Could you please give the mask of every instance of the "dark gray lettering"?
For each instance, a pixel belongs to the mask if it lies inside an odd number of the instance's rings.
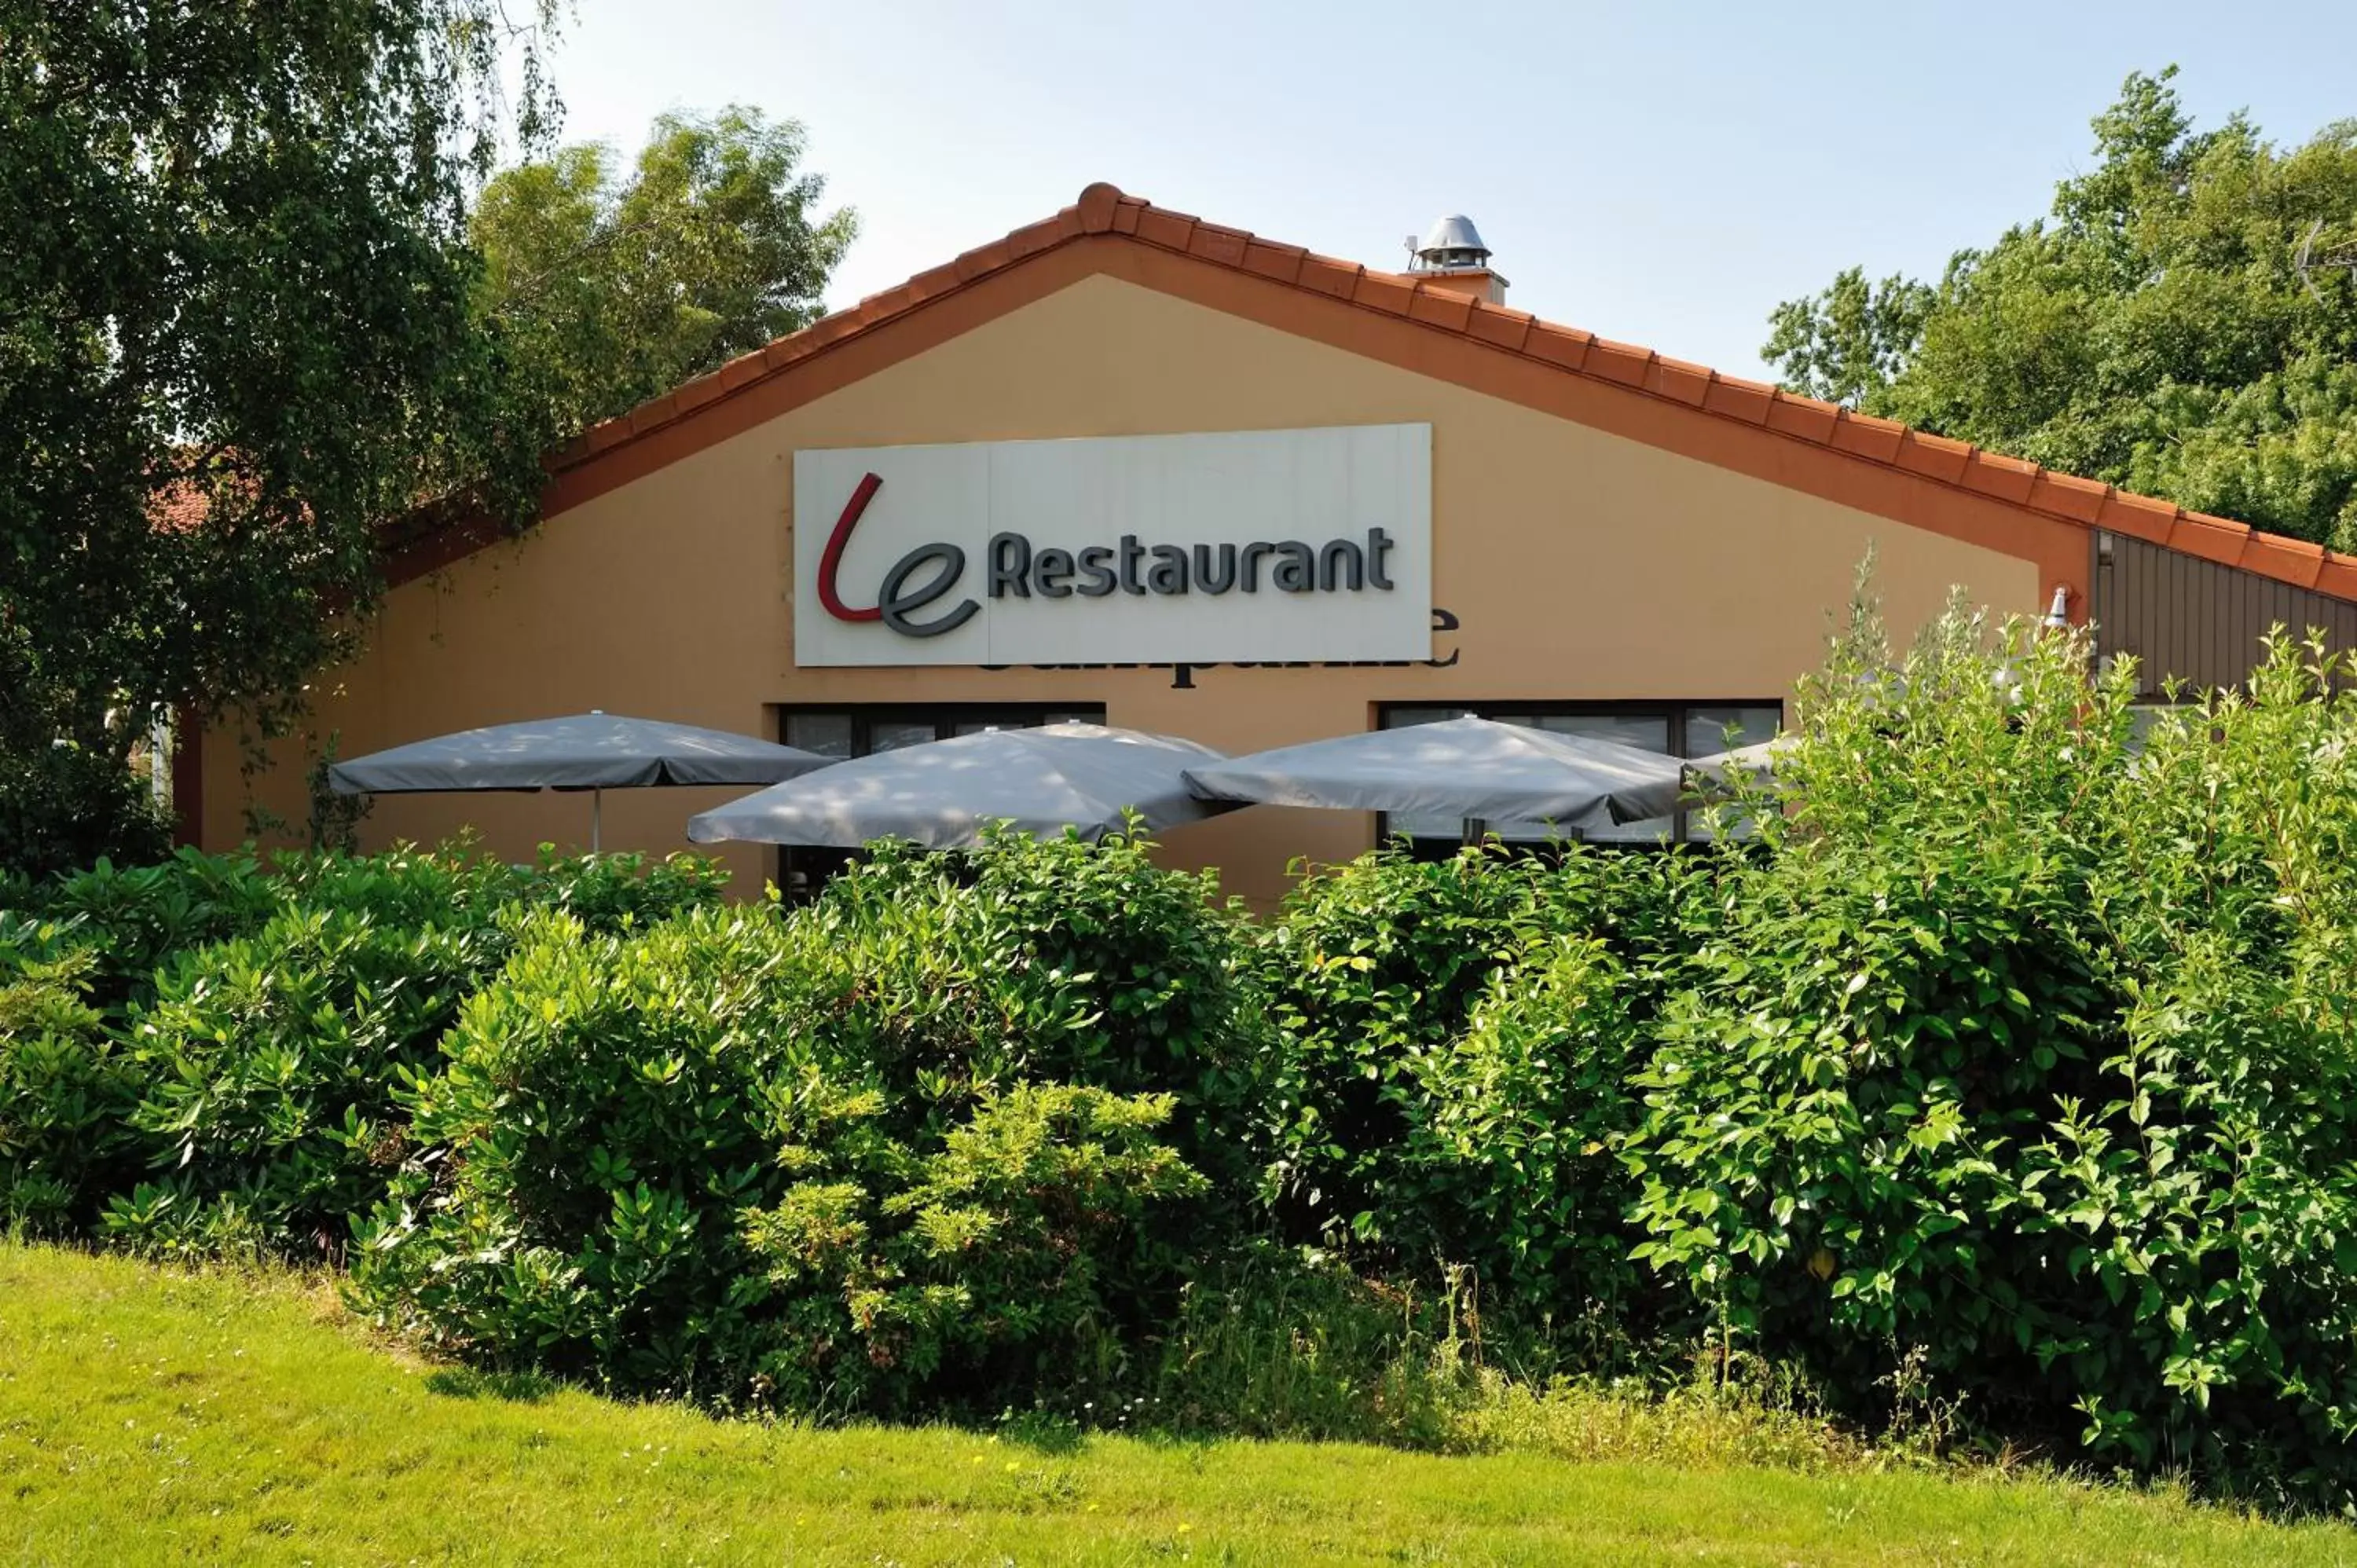
[[[1114,553],[1110,547],[1093,546],[1081,550],[1077,556],[1077,564],[1084,578],[1074,590],[1083,596],[1099,597],[1111,595],[1116,587],[1115,575],[1111,565]]]
[[[1043,597],[1057,598],[1070,596],[1072,591],[1070,583],[1074,568],[1073,557],[1068,551],[1053,548],[1045,548],[1039,551],[1034,558],[1032,575],[1033,585]]]
[[[1284,541],[1274,546],[1279,557],[1273,573],[1273,585],[1281,591],[1298,594],[1310,591],[1316,586],[1316,560],[1310,546],[1298,541]]]
[[[1394,585],[1387,572],[1385,557],[1395,542],[1383,528],[1369,529],[1367,549],[1367,583],[1370,587],[1380,590],[1392,590]]]
[[[1199,544],[1193,546],[1194,583],[1201,592],[1211,595],[1226,594],[1234,585],[1237,572],[1236,548],[1232,542],[1215,545]]]
[[[951,592],[962,575],[965,563],[964,551],[956,545],[936,542],[909,552],[885,575],[879,594],[880,619],[894,631],[913,638],[931,638],[956,629],[979,612],[979,602],[968,598],[947,614],[932,621],[920,623],[908,619],[910,613],[931,605]],[[941,569],[932,579],[910,592],[904,591],[910,576],[928,564],[938,564]]]
[[[1119,581],[1122,591],[1134,595],[1143,595],[1146,591],[1138,575],[1138,568],[1145,553],[1135,535],[1125,534],[1121,537],[1119,547]]]
[[[987,596],[994,599],[1001,598],[1010,589],[1018,597],[1028,597],[1028,575],[1030,568],[1031,550],[1028,540],[1019,533],[1003,532],[992,536],[985,547]]]
[[[1188,554],[1182,547],[1158,543],[1151,549],[1154,560],[1146,577],[1146,585],[1153,593],[1163,595],[1185,595],[1189,589]]]
[[[1334,592],[1346,577],[1348,590],[1360,591],[1364,585],[1364,563],[1360,548],[1354,541],[1337,539],[1327,543],[1320,553],[1318,565],[1318,587],[1323,591]]]
[[[1275,551],[1276,546],[1267,542],[1253,542],[1243,545],[1241,552],[1240,571],[1242,591],[1250,594],[1258,592],[1258,566],[1261,559]]]

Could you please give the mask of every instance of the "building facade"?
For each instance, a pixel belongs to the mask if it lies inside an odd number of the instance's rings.
[[[182,757],[188,830],[209,847],[238,843],[260,822],[305,822],[308,767],[329,740],[346,757],[455,729],[594,708],[743,731],[844,756],[988,725],[1075,716],[1188,736],[1230,753],[1471,711],[1702,755],[1777,723],[1867,553],[1894,636],[1933,616],[1953,587],[2000,611],[2045,614],[2058,593],[2073,620],[2155,576],[2219,575],[2201,591],[2348,614],[2357,603],[2357,562],[1541,321],[1508,306],[1484,253],[1429,271],[1379,273],[1168,211],[1098,184],[1070,208],[599,426],[554,461],[541,526],[513,542],[461,522],[394,541],[391,588],[357,660],[315,682],[312,729],[257,752],[228,726]],[[1347,859],[1376,840],[1372,817],[1257,808],[1171,832],[1164,854],[1260,902],[1281,890],[1291,861]],[[563,796],[381,797],[362,828],[363,842],[435,841],[470,825],[500,854],[587,838],[587,808]],[[608,847],[680,849],[686,818],[737,792],[668,789],[609,794],[603,813]],[[727,846],[741,886],[777,873],[773,854]],[[2147,594],[2133,635],[2158,647],[2172,615]],[[2247,629],[2223,621],[2201,640],[2208,659]]]

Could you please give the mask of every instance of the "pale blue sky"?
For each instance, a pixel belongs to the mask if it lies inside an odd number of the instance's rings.
[[[2131,70],[2180,64],[2179,90],[2203,124],[2244,107],[2272,138],[2290,142],[2357,110],[2357,5],[2140,3],[1943,5],[1278,4],[805,4],[799,0],[583,0],[554,60],[571,139],[606,139],[633,152],[657,112],[741,102],[802,121],[832,199],[859,209],[864,231],[829,295],[839,306],[1068,204],[1090,180],[1106,179],[1157,203],[1374,266],[1400,266],[1403,236],[1450,210],[1475,218],[1523,309],[1737,373],[1761,374],[1756,353],[1775,301],[1820,287],[1845,263],[1934,275],[1951,251],[2044,210],[2053,183],[2088,157],[2087,123]]]

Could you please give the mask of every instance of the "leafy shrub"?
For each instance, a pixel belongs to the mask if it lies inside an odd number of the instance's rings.
[[[1629,1254],[1636,1239],[1623,1225],[1636,1193],[1620,1163],[1618,1144],[1642,1112],[1626,1079],[1644,1050],[1629,1010],[1627,972],[1596,937],[1561,937],[1492,978],[1461,1036],[1416,1063],[1425,1118],[1413,1128],[1397,1160],[1397,1185],[1386,1197],[1392,1233],[1416,1236],[1435,1256],[1472,1264],[1490,1301],[1569,1327],[1582,1321],[1609,1325],[1609,1343],[1585,1345],[1591,1368],[1651,1316]]]
[[[117,864],[105,860],[70,874],[0,886],[0,907],[78,926],[96,961],[90,983],[93,1003],[113,1013],[153,998],[156,972],[175,956],[221,940],[252,935],[286,907],[366,912],[393,924],[414,924],[445,911],[455,897],[484,908],[507,900],[574,909],[600,929],[633,919],[643,925],[720,897],[727,874],[716,862],[684,854],[652,862],[636,854],[557,857],[545,848],[534,867],[510,866],[483,854],[463,837],[435,851],[403,844],[377,855],[284,852],[264,861],[248,848],[220,854],[183,847],[151,864]]]
[[[167,974],[156,1003],[134,1026],[148,1074],[132,1121],[167,1175],[110,1207],[105,1228],[116,1239],[148,1247],[248,1243],[333,1254],[348,1231],[348,1217],[369,1208],[403,1155],[406,1138],[393,1092],[404,1070],[425,1067],[463,998],[505,948],[497,924],[392,925],[367,912],[295,908],[278,915],[257,934],[197,950]],[[200,1221],[205,1208],[230,1205],[218,1239]]]
[[[428,1067],[462,1000],[505,961],[518,912],[539,906],[580,909],[601,927],[622,927],[716,897],[723,873],[684,855],[648,870],[636,856],[602,856],[516,869],[459,846],[434,854],[404,848],[370,858],[329,854],[284,856],[263,886],[279,908],[256,931],[182,952],[159,973],[155,997],[133,1014],[128,1031],[141,1068],[141,1098],[130,1119],[158,1170],[154,1182],[121,1195],[105,1215],[109,1235],[148,1249],[206,1251],[231,1245],[332,1253],[340,1250],[352,1217],[371,1209],[407,1150],[406,1118],[394,1095],[405,1074]],[[206,868],[188,861],[165,894],[124,901],[146,914],[204,905],[179,896]],[[243,892],[242,872],[221,880]]]
[[[80,1230],[93,1219],[99,1195],[125,1181],[135,1162],[127,1120],[136,1085],[99,1013],[84,1000],[93,956],[70,942],[70,928],[0,914],[0,1227],[57,1236]]]
[[[525,908],[562,910],[578,917],[591,931],[608,931],[649,927],[691,909],[715,906],[725,895],[729,872],[719,861],[691,854],[674,854],[658,860],[634,853],[609,853],[565,857],[544,845],[536,865],[519,875],[513,897]]]
[[[2102,1292],[2108,1312],[2033,1317],[2033,1347],[2073,1372],[2089,1444],[2143,1464],[2180,1464],[2246,1489],[2347,1508],[2357,1491],[2350,1439],[2357,1419],[2357,705],[2341,662],[2279,639],[2244,693],[2196,704],[2156,726],[2105,801],[2101,858],[2088,886],[2127,1005],[2097,1094],[2072,1105],[2024,1155],[2023,1208],[2072,1244],[2063,1262]]]
[[[284,892],[250,851],[216,855],[184,847],[155,864],[122,865],[102,859],[90,868],[31,887],[26,895],[26,908],[54,920],[74,923],[93,955],[92,1002],[112,1013],[152,996],[155,972],[173,954],[257,930],[283,903]]]
[[[2357,1286],[2352,1148],[2351,835],[2357,832],[2357,707],[2279,647],[2248,694],[2162,724],[2141,756],[2127,744],[2132,671],[2090,682],[2082,642],[2008,628],[1993,655],[1981,620],[1955,611],[1891,682],[1838,663],[1811,692],[1811,726],[1784,772],[1796,787],[1786,813],[1760,812],[1770,858],[1730,873],[1727,919],[1695,957],[1695,987],[1670,1008],[1644,1088],[1650,1114],[1627,1148],[1650,1238],[1641,1250],[1770,1351],[1800,1355],[1855,1407],[1871,1402],[1876,1369],[1917,1348],[1927,1376],[1995,1432],[2082,1442],[2112,1462],[2191,1466],[2211,1481],[2341,1504],[2357,1473],[2347,1459]]]
[[[856,1049],[880,1070],[887,1091],[935,1117],[932,1133],[991,1091],[1029,1080],[1075,1082],[1123,1094],[1169,1093],[1174,1101],[1169,1136],[1185,1157],[1240,1207],[1254,1177],[1254,1137],[1272,1053],[1246,961],[1242,916],[1213,902],[1211,880],[1157,869],[1144,841],[1118,837],[1098,845],[1071,836],[1043,841],[1006,831],[968,857],[942,857],[889,845],[833,883],[800,919],[851,969],[860,1004],[841,1025],[862,1032]]]
[[[1430,1185],[1454,1159],[1441,1156],[1488,1112],[1470,1104],[1483,1073],[1500,1068],[1499,1052],[1523,1053],[1516,1090],[1558,1073],[1592,1076],[1627,1047],[1627,1033],[1642,1028],[1679,958],[1681,912],[1701,886],[1701,871],[1683,858],[1574,850],[1558,862],[1480,851],[1426,865],[1385,851],[1304,881],[1262,935],[1257,956],[1271,1016],[1285,1040],[1284,1077],[1271,1099],[1278,1155],[1270,1173],[1274,1199],[1298,1238],[1349,1236],[1395,1265],[1427,1263],[1436,1249],[1461,1262],[1481,1223]],[[1615,1040],[1602,1043],[1586,1027],[1560,1048],[1604,1053],[1595,1066],[1536,1059],[1547,1050],[1502,1016],[1513,995],[1582,938],[1603,942],[1601,950],[1583,949],[1588,983],[1617,990]],[[1484,1003],[1516,1042],[1502,1047],[1494,1030],[1474,1061],[1454,1062],[1469,1023]],[[1449,1103],[1454,1130],[1435,1127]],[[1525,1112],[1500,1106],[1496,1113],[1510,1120]]]
[[[417,1079],[411,1099],[415,1135],[430,1155],[404,1173],[387,1201],[358,1234],[350,1264],[356,1298],[462,1353],[510,1365],[534,1364],[630,1388],[743,1399],[766,1344],[749,1257],[737,1237],[737,1210],[777,1197],[784,1184],[765,1099],[802,1090],[808,1112],[823,1117],[841,1107],[808,1077],[807,1049],[790,1025],[791,952],[768,911],[699,911],[631,938],[590,934],[574,917],[545,913],[526,923],[503,973],[464,1004],[440,1072]]]
[[[1119,1096],[1094,1087],[1022,1084],[989,1094],[929,1153],[898,1152],[890,1164],[912,1168],[913,1181],[866,1161],[865,1183],[827,1179],[854,1172],[806,1145],[795,1145],[802,1176],[775,1208],[746,1215],[744,1237],[795,1328],[763,1367],[776,1391],[802,1409],[839,1402],[902,1412],[931,1405],[974,1412],[1056,1386],[1103,1391],[1125,1372],[1127,1348],[1156,1323],[1148,1305],[1168,1292],[1189,1252],[1156,1225],[1168,1203],[1201,1194],[1205,1180],[1155,1138],[1173,1109],[1169,1096]],[[836,1352],[846,1308],[856,1358]]]
[[[567,917],[540,916],[500,979],[467,1004],[443,1072],[415,1088],[415,1133],[434,1152],[410,1170],[356,1243],[351,1273],[356,1299],[467,1354],[733,1405],[774,1402],[802,1410],[899,1409],[1049,1374],[1084,1375],[1132,1301],[1158,1287],[1180,1254],[1145,1225],[1147,1208],[1197,1195],[1202,1182],[1154,1137],[1172,1104],[1083,1085],[950,1084],[953,1058],[912,1061],[910,1027],[970,1015],[974,997],[873,987],[882,961],[914,966],[937,950],[868,929],[866,947],[843,943],[843,920],[747,909],[697,912],[630,938],[594,937]],[[889,1080],[922,1074],[941,1091],[930,1099]]]

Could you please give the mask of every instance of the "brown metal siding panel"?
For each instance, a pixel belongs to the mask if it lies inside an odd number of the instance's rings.
[[[2137,540],[2112,534],[2108,566],[2098,553],[2094,603],[2098,652],[2134,654],[2143,667],[2142,687],[2156,694],[2172,676],[2197,689],[2240,684],[2262,655],[2261,639],[2277,625],[2298,639],[2320,628],[2334,650],[2357,650],[2357,606]]]

